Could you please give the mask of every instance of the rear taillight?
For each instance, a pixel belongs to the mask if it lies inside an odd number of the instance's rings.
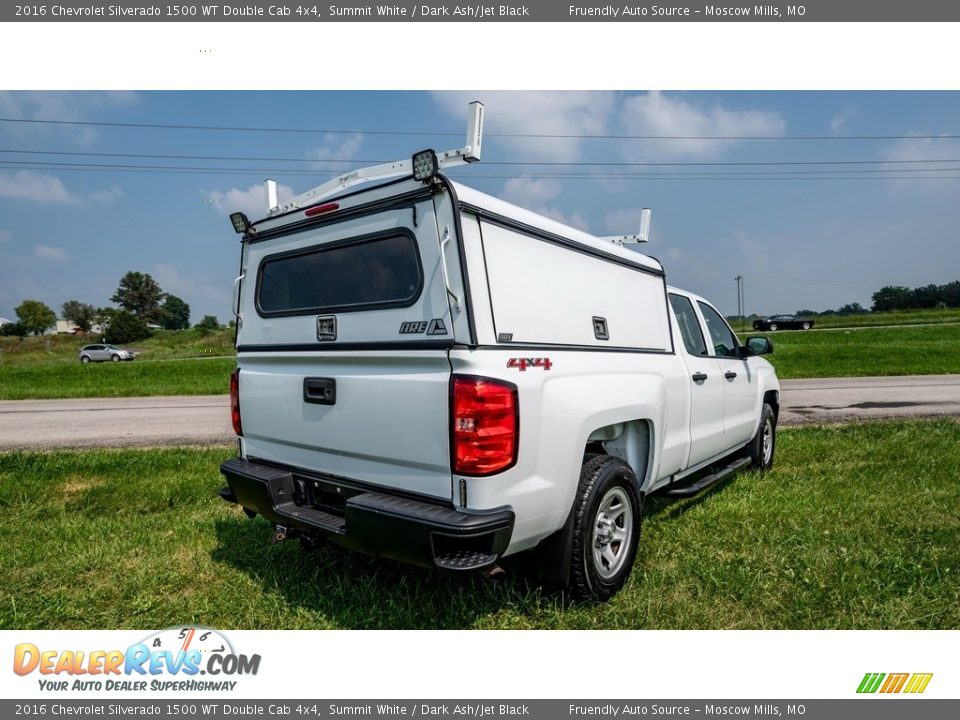
[[[239,367],[232,372],[230,379],[230,396],[231,418],[234,431],[238,436],[242,436],[242,428],[240,412],[239,395]]]
[[[451,383],[451,436],[453,472],[461,475],[476,476],[490,475],[504,470],[515,464],[517,456],[519,424],[519,412],[516,386],[511,383],[493,379],[471,376],[453,376]]]

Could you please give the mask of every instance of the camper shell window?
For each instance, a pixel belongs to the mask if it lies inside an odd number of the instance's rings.
[[[327,312],[345,312],[390,307],[405,307],[414,304],[422,291],[423,273],[416,241],[412,234],[398,229],[388,233],[362,237],[269,256],[261,263],[258,275],[256,301],[258,312],[263,316],[300,315]]]

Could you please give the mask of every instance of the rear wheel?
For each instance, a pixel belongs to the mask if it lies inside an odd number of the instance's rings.
[[[85,364],[87,364],[91,362],[91,358],[88,356],[82,356],[81,358],[81,362]]]
[[[775,453],[776,439],[776,419],[772,407],[765,403],[762,407],[760,424],[757,433],[751,441],[748,447],[752,467],[766,472],[772,467]]]
[[[775,323],[771,323],[769,326],[769,330],[771,331],[775,331],[778,329],[778,325]]]
[[[805,330],[809,330],[811,326],[809,322],[804,322],[802,325],[802,329]]]
[[[625,462],[617,458],[601,455],[591,459],[583,465],[574,508],[574,530],[571,575],[571,592],[580,599],[608,600],[622,588],[629,576],[635,559],[641,524],[642,500],[633,471]]]

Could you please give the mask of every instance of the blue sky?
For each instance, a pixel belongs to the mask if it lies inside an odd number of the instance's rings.
[[[636,232],[641,207],[654,208],[652,241],[644,250],[664,261],[670,283],[707,295],[727,314],[736,312],[735,275],[744,275],[747,311],[764,314],[832,308],[854,301],[869,306],[871,293],[885,284],[914,286],[960,280],[960,139],[916,136],[960,135],[960,93],[954,92],[196,92],[0,92],[0,118],[112,123],[312,129],[343,132],[280,132],[68,125],[0,121],[0,316],[15,319],[14,307],[27,298],[41,300],[59,312],[64,301],[76,299],[103,307],[129,269],[151,273],[164,289],[188,301],[193,322],[210,313],[226,322],[240,251],[226,215],[238,208],[259,216],[264,206],[262,180],[272,176],[286,193],[299,193],[359,163],[394,160],[424,147],[445,149],[463,144],[467,101],[480,98],[488,107],[483,163],[451,172],[459,181],[601,235]],[[855,162],[859,165],[733,165],[732,163]],[[639,140],[608,136],[681,136],[695,139]],[[762,140],[711,140],[717,136],[758,137]],[[629,173],[662,175],[638,178],[615,177]],[[859,139],[867,136],[903,136],[895,139]],[[584,166],[585,162],[634,164]]]

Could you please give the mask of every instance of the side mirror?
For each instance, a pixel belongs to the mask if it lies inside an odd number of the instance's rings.
[[[771,340],[764,336],[751,336],[746,339],[746,345],[740,348],[741,357],[746,357],[770,354],[774,352],[774,346]]]

